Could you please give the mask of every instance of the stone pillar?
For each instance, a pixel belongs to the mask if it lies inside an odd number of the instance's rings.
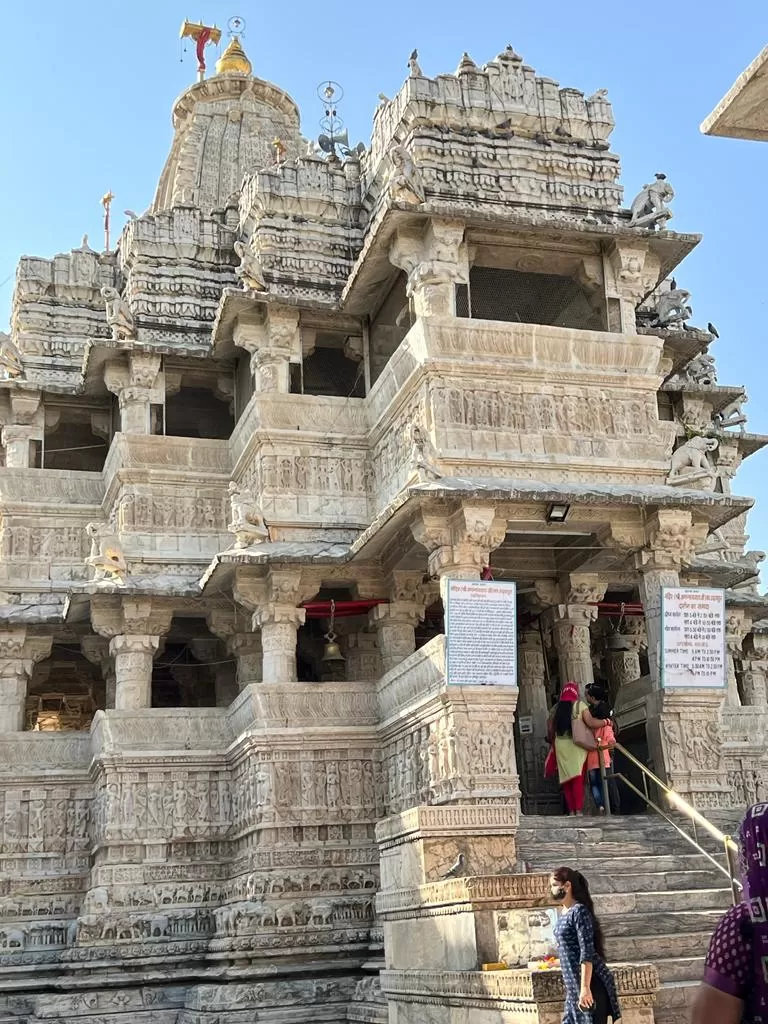
[[[252,629],[261,631],[262,665],[262,681],[266,683],[297,682],[296,646],[298,628],[305,622],[305,610],[299,606],[318,589],[315,581],[311,580],[299,569],[271,569],[267,577],[257,576],[249,567],[240,567],[236,572],[233,594],[238,603],[252,612]]]
[[[249,630],[251,616],[239,609],[213,609],[207,616],[208,625],[212,633],[224,643],[228,653],[235,660],[234,673],[235,693],[229,702],[249,684],[263,682],[261,634]]]
[[[706,538],[707,524],[694,524],[690,511],[663,509],[656,512],[646,524],[647,546],[638,556],[637,563],[641,573],[640,592],[645,611],[651,681],[651,691],[647,699],[646,730],[651,768],[663,776],[672,787],[696,807],[703,810],[727,805],[731,798],[726,784],[719,719],[724,696],[722,691],[705,689],[663,690],[660,672],[661,629],[661,591],[664,586],[678,586],[681,566]]]
[[[743,680],[744,700],[744,705],[762,708],[768,706],[768,692],[767,688],[768,672],[768,635],[750,633],[745,643]]]
[[[648,243],[642,240],[618,240],[607,249],[604,259],[604,269],[608,331],[616,333],[637,334],[636,307],[655,286],[659,279],[660,266],[658,257],[650,250]]]
[[[549,711],[545,681],[545,658],[540,633],[537,629],[529,629],[521,632],[518,653],[518,674],[519,692],[517,708],[520,717],[530,717],[533,721],[533,735],[540,738],[546,734]]]
[[[591,625],[597,619],[598,611],[597,603],[604,597],[605,587],[597,574],[570,574],[558,584],[547,581],[537,581],[535,585],[540,603],[551,606],[544,613],[544,623],[551,633],[552,641],[558,656],[560,683],[575,681],[583,686],[594,681],[594,674],[591,650]]]
[[[40,428],[30,425],[7,425],[2,428],[2,443],[5,449],[7,468],[30,468],[31,440],[41,440],[42,434]]]
[[[631,647],[626,650],[607,650],[606,655],[606,665],[611,701],[614,703],[621,687],[640,678],[640,665],[639,648]]]
[[[415,627],[424,618],[425,600],[422,586],[423,572],[394,571],[387,580],[390,604],[377,606],[372,610],[371,617],[376,629],[379,649],[381,653],[382,671],[385,673],[396,667],[415,651]]]
[[[271,683],[297,681],[297,669],[296,652],[298,627],[305,622],[305,610],[292,605],[274,604],[254,612],[254,624],[261,628],[261,644],[263,653],[262,682]]]
[[[726,654],[727,676],[726,703],[732,707],[740,707],[742,703],[739,693],[735,661],[743,658],[742,644],[751,627],[751,623],[744,609],[727,609],[726,618]]]
[[[233,331],[233,340],[235,345],[246,350],[251,356],[251,369],[254,379],[255,392],[277,392],[288,393],[290,389],[290,361],[300,359],[301,341],[298,310],[294,307],[269,304],[261,315],[240,316]]]
[[[109,655],[114,659],[115,685],[114,707],[118,710],[137,710],[151,707],[151,683],[154,657],[164,636],[169,630],[173,613],[172,605],[160,599],[141,597],[130,598],[111,594],[95,595],[91,599],[91,622],[96,633],[109,639]]]
[[[139,352],[130,352],[126,362],[111,361],[105,365],[104,376],[106,388],[118,396],[120,415],[120,431],[127,434],[147,434],[151,433],[150,416],[150,406],[154,395],[159,402],[163,400],[164,382],[160,373],[161,355]]]
[[[416,317],[441,316],[456,316],[455,290],[458,283],[468,283],[469,275],[467,249],[464,239],[465,224],[461,221],[444,218],[432,218],[425,229],[399,229],[390,248],[389,258],[391,263],[407,273],[407,296],[412,302]]]
[[[120,710],[133,710],[151,707],[151,687],[154,656],[159,646],[160,636],[145,634],[122,634],[112,637],[109,647],[110,655],[114,658],[116,683],[115,696],[115,709]]]
[[[115,708],[115,702],[116,683],[114,662],[109,652],[109,643],[104,637],[91,635],[81,638],[81,649],[83,654],[91,663],[96,665],[100,668],[105,684],[105,708]]]
[[[25,710],[28,684],[33,672],[35,664],[50,656],[52,645],[52,637],[29,637],[25,628],[15,628],[0,631],[0,734],[23,731],[25,727]]]

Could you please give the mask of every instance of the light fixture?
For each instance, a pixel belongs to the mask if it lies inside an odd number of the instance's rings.
[[[565,523],[570,510],[570,505],[566,503],[551,503],[548,507],[546,513],[546,521],[549,523]]]

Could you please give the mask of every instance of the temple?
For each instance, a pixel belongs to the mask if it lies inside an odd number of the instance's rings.
[[[173,105],[173,140],[149,210],[127,221],[114,248],[20,258],[9,335],[0,336],[2,453],[0,486],[0,1023],[235,1024],[242,1022],[493,1024],[559,1020],[560,980],[528,969],[534,929],[547,927],[548,868],[569,856],[595,871],[627,1024],[680,1021],[727,885],[654,824],[564,828],[556,784],[543,780],[547,714],[562,680],[602,681],[610,688],[624,745],[704,814],[727,816],[768,793],[768,604],[757,589],[761,553],[746,550],[749,500],[732,492],[735,471],[768,440],[747,430],[744,387],[718,381],[707,314],[673,277],[701,237],[673,230],[674,188],[659,172],[626,204],[610,139],[615,120],[604,89],[589,96],[534,72],[510,46],[481,67],[464,53],[455,72],[427,77],[414,53],[398,95],[379,98],[368,148],[303,138],[296,104],[282,88],[257,77],[236,33],[212,73],[189,87]],[[447,581],[482,578],[517,583],[518,687],[446,684],[443,597]],[[727,689],[666,690],[660,683],[661,588],[679,584],[727,591]],[[620,917],[632,900],[634,933]]]

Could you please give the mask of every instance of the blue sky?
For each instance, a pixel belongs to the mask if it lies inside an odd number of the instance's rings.
[[[353,140],[367,140],[378,93],[394,94],[403,80],[410,49],[418,47],[423,71],[430,76],[455,70],[464,49],[481,64],[510,43],[538,73],[588,92],[606,86],[617,119],[612,148],[621,155],[626,204],[655,171],[665,171],[676,191],[672,229],[703,233],[704,240],[676,273],[677,281],[691,292],[695,323],[715,322],[722,337],[713,347],[721,382],[749,386],[749,430],[768,434],[766,239],[768,232],[768,145],[701,136],[698,125],[768,40],[768,7],[759,0],[740,0],[727,6],[713,0],[694,0],[658,5],[634,2],[599,5],[558,1],[513,4],[490,0],[477,7],[455,0],[404,0],[348,5],[290,0],[280,4],[199,0],[195,9],[169,1],[40,2],[33,7],[11,2],[3,8],[3,89],[0,93],[0,225],[0,330],[7,324],[16,262],[21,253],[48,256],[77,246],[86,231],[94,247],[101,247],[101,195],[113,189],[116,232],[122,227],[124,209],[144,210],[150,201],[171,140],[170,110],[175,97],[196,78],[192,46],[180,63],[179,26],[186,15],[223,26],[234,13],[247,20],[244,45],[258,75],[283,86],[301,106],[303,134],[316,134],[321,111],[316,86],[329,77],[343,84],[346,96],[340,108]],[[768,550],[768,453],[749,458],[733,488],[762,502],[750,519],[751,546]]]

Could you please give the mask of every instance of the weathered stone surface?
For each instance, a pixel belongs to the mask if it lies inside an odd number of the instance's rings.
[[[547,873],[563,860],[589,872],[615,959],[655,961],[663,982],[693,980],[714,918],[724,907],[722,874],[658,823],[553,825],[520,812],[559,809],[557,787],[542,779],[547,715],[560,680],[608,677],[622,724],[645,728],[654,768],[710,814],[767,794],[768,605],[755,589],[761,554],[745,552],[747,500],[731,493],[734,473],[767,439],[745,432],[743,389],[719,385],[704,332],[668,276],[700,239],[668,230],[671,190],[662,175],[624,211],[606,91],[587,96],[536,74],[510,46],[481,68],[466,54],[455,74],[425,77],[414,53],[405,85],[376,109],[371,146],[320,154],[300,136],[298,109],[285,91],[254,76],[234,40],[217,73],[186,90],[173,107],[174,139],[150,210],[126,223],[114,252],[98,254],[87,244],[49,259],[23,256],[18,267],[10,335],[0,337],[0,1020],[94,1024],[239,1024],[247,1020],[379,1024],[558,1021],[562,994],[559,977],[521,970],[550,914]],[[451,580],[516,580],[520,630],[518,687],[447,685],[443,598]],[[661,587],[679,583],[728,587],[728,694],[664,691],[658,665]],[[643,965],[617,968],[627,1024],[651,1024],[658,971]],[[664,1013],[685,1012],[688,993],[662,988]],[[480,965],[507,957],[510,970],[484,974]]]

